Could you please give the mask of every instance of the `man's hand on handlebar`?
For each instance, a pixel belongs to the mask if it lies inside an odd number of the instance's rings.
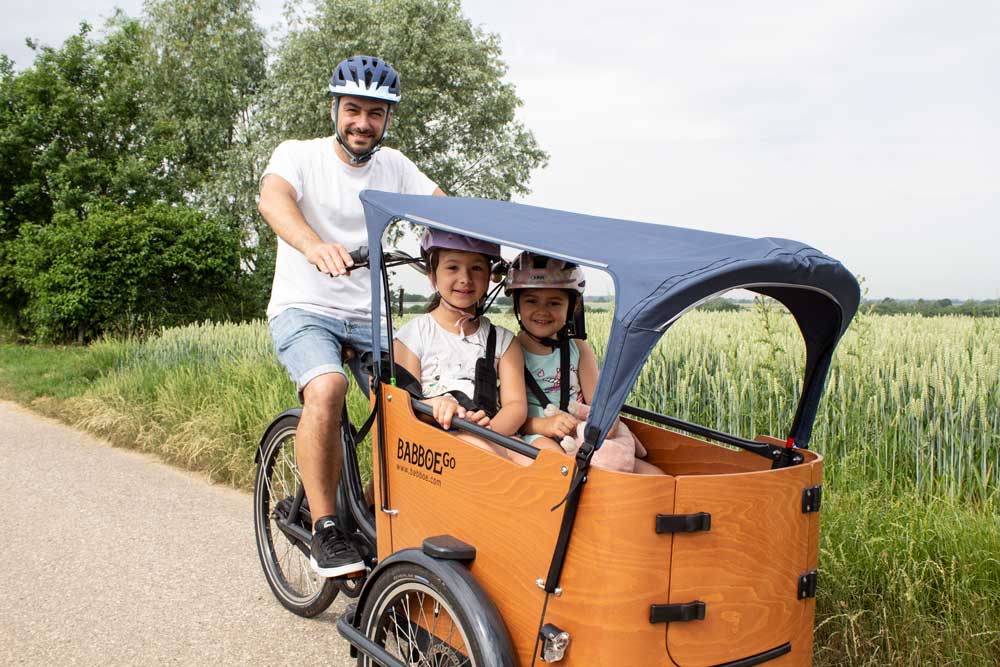
[[[342,244],[316,242],[306,249],[305,256],[309,262],[316,266],[318,270],[334,277],[344,276],[349,274],[355,263],[347,249]]]

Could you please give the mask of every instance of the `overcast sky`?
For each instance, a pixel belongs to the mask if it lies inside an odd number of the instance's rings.
[[[842,0],[812,8],[796,2],[651,2],[578,0],[556,3],[521,0],[465,0],[464,11],[473,22],[500,35],[510,78],[524,103],[520,116],[551,156],[548,167],[534,174],[528,203],[601,215],[680,225],[749,236],[779,236],[804,241],[843,261],[852,271],[865,276],[873,297],[1000,298],[1000,3],[994,1]],[[0,50],[24,67],[32,57],[23,44],[26,35],[57,46],[85,19],[98,26],[116,5],[137,16],[142,4],[134,0],[37,0],[9,8],[0,32]],[[281,1],[265,0],[258,14],[263,25],[281,25]]]

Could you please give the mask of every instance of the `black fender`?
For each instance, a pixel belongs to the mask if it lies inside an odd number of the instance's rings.
[[[422,567],[441,579],[463,608],[469,610],[472,621],[471,631],[476,637],[481,647],[488,653],[486,663],[487,667],[514,667],[514,655],[510,636],[495,605],[475,579],[462,561],[457,560],[434,558],[414,547],[393,553],[381,562],[369,575],[357,602],[338,622],[338,627],[349,624],[360,635],[363,611],[374,585],[394,564],[411,563]],[[350,642],[352,638],[340,630]]]
[[[265,430],[259,443],[255,455],[255,463],[259,464],[264,443],[268,440],[277,423],[282,419],[288,416],[295,416],[297,419],[301,417],[302,408],[292,408],[284,411],[275,417]]]

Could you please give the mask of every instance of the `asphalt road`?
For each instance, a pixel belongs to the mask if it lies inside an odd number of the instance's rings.
[[[336,632],[335,621],[346,604],[343,595],[319,618],[308,620],[290,614],[275,600],[262,575],[255,549],[250,496],[167,466],[150,457],[114,447],[11,404],[0,401],[0,665],[297,665],[352,666],[347,645]]]

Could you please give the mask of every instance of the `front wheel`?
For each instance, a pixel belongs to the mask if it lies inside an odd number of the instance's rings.
[[[311,518],[304,508],[289,517],[297,494],[301,488],[301,480],[296,463],[294,446],[298,417],[288,414],[273,425],[261,446],[260,459],[254,489],[254,522],[258,555],[268,584],[281,604],[293,613],[305,617],[314,617],[327,609],[337,596],[339,589],[333,580],[320,577],[312,570],[309,560],[311,529]]]
[[[467,595],[456,595],[440,577],[426,568],[411,562],[402,562],[388,568],[373,584],[363,611],[360,628],[367,638],[410,667],[499,667],[512,664],[508,641],[489,641],[481,635],[481,628],[492,624],[482,622],[481,615],[490,611],[495,615],[495,606],[488,609],[469,604]],[[357,663],[361,667],[372,667],[376,664],[360,652]]]

